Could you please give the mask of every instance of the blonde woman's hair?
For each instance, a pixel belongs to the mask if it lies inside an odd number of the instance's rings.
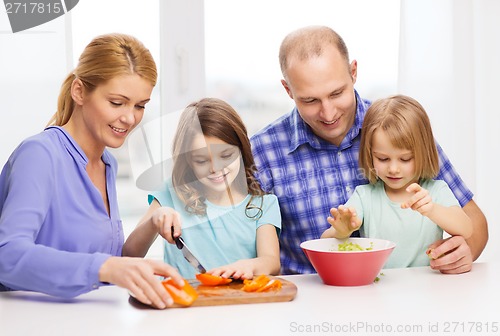
[[[204,136],[217,138],[229,144],[239,148],[244,169],[240,169],[240,173],[236,178],[235,183],[242,181],[237,187],[252,195],[247,205],[247,210],[256,208],[252,203],[254,196],[261,196],[265,194],[254,175],[256,170],[249,140],[246,128],[240,116],[229,104],[222,100],[215,98],[204,98],[188,105],[181,115],[174,139],[172,149],[174,161],[172,176],[172,183],[177,195],[185,205],[186,211],[199,215],[206,214],[205,196],[201,185],[195,175],[191,166],[190,152],[192,151],[192,144],[195,137],[200,134]]]
[[[374,184],[377,180],[377,175],[373,165],[372,145],[373,135],[375,131],[379,129],[383,130],[390,140],[392,145],[400,149],[410,150],[413,154],[415,162],[415,174],[421,179],[430,179],[435,177],[439,171],[439,162],[437,150],[429,118],[422,105],[412,98],[404,95],[395,95],[374,102],[367,111],[364,120],[361,133],[359,160],[359,165],[370,182]]]
[[[282,73],[285,79],[287,78],[287,71],[290,60],[296,58],[301,61],[307,60],[312,57],[317,57],[322,55],[326,47],[331,46],[335,47],[344,59],[348,70],[349,68],[349,55],[347,47],[341,36],[332,29],[326,26],[306,26],[289,33],[284,39],[281,44],[279,52],[279,62]]]
[[[157,79],[157,70],[155,62],[150,52],[139,40],[132,36],[123,34],[114,33],[99,36],[93,39],[86,47],[81,55],[77,66],[72,73],[67,76],[61,87],[58,102],[57,110],[50,120],[48,125],[63,126],[68,122],[73,112],[74,106],[74,102],[71,96],[71,90],[72,82],[77,78],[81,80],[87,92],[91,92],[97,87],[118,76],[124,75],[137,74],[155,87]]]

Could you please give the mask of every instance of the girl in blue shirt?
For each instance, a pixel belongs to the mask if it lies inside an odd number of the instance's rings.
[[[139,40],[127,35],[107,34],[96,38],[85,48],[74,71],[68,75],[62,86],[57,111],[44,131],[25,140],[16,148],[5,165],[0,176],[0,290],[20,290],[35,291],[62,297],[73,297],[111,283],[126,288],[140,301],[163,308],[174,303],[155,274],[171,276],[181,285],[182,279],[176,270],[170,266],[157,261],[121,257],[124,237],[117,203],[116,184],[117,163],[106,147],[117,148],[123,144],[126,137],[142,119],[145,108],[157,79],[156,65],[150,53]]]
[[[330,210],[332,216],[327,219],[332,226],[323,233],[321,237],[348,238],[354,230],[360,229],[361,236],[386,239],[396,242],[396,247],[385,265],[386,268],[419,266],[429,265],[428,253],[433,258],[438,258],[427,247],[443,236],[443,230],[452,235],[460,235],[467,239],[472,233],[472,223],[461,207],[446,183],[440,180],[433,180],[439,170],[438,155],[429,119],[423,107],[414,99],[400,94],[373,102],[367,111],[363,124],[360,146],[359,165],[371,184],[356,187],[355,191],[346,204]]]
[[[219,99],[205,98],[188,106],[182,114],[173,143],[173,165],[172,178],[166,182],[163,190],[150,196],[150,208],[125,244],[123,252],[133,256],[144,256],[159,233],[164,239],[164,260],[177,268],[185,278],[195,278],[196,271],[183,257],[173,241],[171,229],[175,237],[182,235],[185,242],[209,273],[226,277],[248,279],[257,274],[278,274],[280,269],[278,234],[281,227],[281,216],[276,196],[264,193],[254,177],[254,162],[246,129],[241,118],[230,105]]]

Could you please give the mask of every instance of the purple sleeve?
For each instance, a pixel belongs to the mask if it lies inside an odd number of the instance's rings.
[[[73,297],[96,288],[101,285],[98,280],[98,270],[109,255],[101,253],[94,254],[70,252],[50,247],[51,243],[50,239],[59,240],[85,239],[85,237],[58,237],[57,223],[49,223],[46,219],[54,194],[59,191],[54,189],[54,180],[58,178],[54,161],[57,154],[51,153],[51,147],[38,142],[29,142],[23,144],[16,150],[7,163],[2,172],[0,188],[0,204],[2,205],[0,219],[0,283],[12,289],[36,291],[63,297]],[[43,226],[53,229],[53,237],[44,241],[36,241]],[[57,211],[71,211],[71,206]]]

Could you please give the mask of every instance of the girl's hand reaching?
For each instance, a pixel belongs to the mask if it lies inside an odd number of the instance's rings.
[[[220,276],[224,278],[228,278],[230,277],[236,279],[252,279],[254,276],[254,268],[255,266],[253,261],[254,259],[244,259],[235,262],[231,264],[215,268],[207,272],[213,275]]]
[[[209,270],[207,273],[225,278],[243,279],[251,279],[256,275],[266,274],[267,275],[277,275],[280,271],[280,263],[279,242],[276,230],[274,226],[270,224],[262,224],[257,230],[256,248],[257,252],[257,257],[246,259],[241,259],[232,263],[214,268]]]
[[[418,183],[413,183],[407,187],[406,191],[413,194],[408,201],[401,203],[401,208],[404,209],[410,208],[413,210],[417,211],[423,215],[428,217],[434,208],[434,204],[431,197],[426,189],[422,188]]]
[[[348,208],[341,204],[338,208],[330,208],[331,217],[328,217],[327,220],[332,227],[327,230],[322,234],[321,238],[327,238],[332,237],[342,239],[347,238],[351,235],[353,231],[358,230],[362,223],[361,218],[357,217],[355,209],[352,207]]]
[[[434,203],[428,191],[416,183],[412,183],[406,190],[410,193],[414,193],[407,202],[401,204],[402,209],[410,208],[418,212],[427,217],[452,236],[462,236],[466,239],[470,237],[473,230],[473,226],[471,220],[459,205],[449,207]],[[431,257],[435,258],[446,252],[443,246],[440,250],[441,254],[434,251]],[[454,238],[450,241],[457,243],[460,246],[467,245]],[[461,256],[471,257],[470,250],[467,252],[461,252]],[[457,273],[470,270],[466,268],[460,267]],[[444,258],[448,264],[451,257]],[[430,263],[437,267],[439,262]],[[454,263],[457,259],[450,261]],[[457,252],[453,256],[459,255]],[[466,262],[466,267],[470,263]]]

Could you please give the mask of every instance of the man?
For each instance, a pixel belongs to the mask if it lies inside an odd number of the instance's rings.
[[[354,88],[357,76],[357,61],[350,62],[347,48],[342,38],[331,29],[323,26],[309,26],[290,33],[282,42],[279,55],[281,70],[284,78],[281,82],[289,96],[294,100],[296,107],[289,113],[281,117],[254,135],[251,140],[259,179],[264,190],[278,195],[282,213],[283,225],[280,239],[282,274],[313,273],[314,269],[300,247],[300,243],[306,240],[319,238],[322,232],[330,226],[326,219],[329,215],[329,209],[345,203],[357,185],[369,183],[358,166],[360,131],[365,113],[371,102],[362,99]],[[488,239],[487,221],[482,212],[472,199],[473,195],[455,171],[449,160],[438,145],[441,169],[437,179],[443,179],[448,183],[464,210],[472,220],[474,229],[472,237],[466,240],[459,235],[432,244],[434,260],[430,260],[431,267],[445,273],[461,273],[470,271],[473,262],[482,252]]]

